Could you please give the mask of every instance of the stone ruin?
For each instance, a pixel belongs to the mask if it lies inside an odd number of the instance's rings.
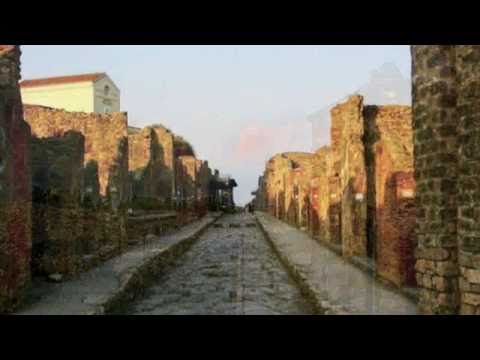
[[[196,159],[193,147],[184,139],[161,125],[152,125],[144,129],[128,128],[127,113],[113,113],[107,114],[72,112],[36,105],[22,104],[18,83],[20,76],[20,48],[14,45],[0,45],[0,313],[11,311],[20,304],[32,276],[45,275],[58,279],[84,271],[124,251],[132,241],[126,241],[152,234],[161,235],[164,231],[190,221],[205,214],[207,208],[218,211],[221,200],[218,189],[214,186],[218,171],[213,174],[206,161]],[[127,209],[152,210],[154,216],[127,216]]]
[[[0,45],[0,313],[9,311],[20,302],[30,281],[31,231],[31,174],[29,166],[30,156],[29,145],[30,129],[27,123],[23,120],[22,111],[22,105],[18,82],[20,78],[20,48],[15,45]]]
[[[319,148],[314,154],[304,153],[289,153],[277,154],[269,160],[256,192],[256,207],[308,232],[313,237],[348,259],[372,259],[377,276],[399,287],[415,287],[414,265],[415,183],[413,172],[413,150],[411,116],[411,109],[406,106],[387,105],[383,106],[364,105],[362,96],[354,95],[331,109],[331,146]]]
[[[126,248],[127,239],[126,226],[126,210],[129,198],[127,120],[126,113],[103,114],[72,112],[35,105],[24,105],[25,120],[30,124],[32,131],[31,148],[36,154],[32,166],[35,198],[33,204],[36,225],[33,234],[37,264],[35,268],[41,274],[61,274],[72,275],[120,253]]]
[[[131,186],[131,199],[133,208],[139,208],[145,210],[172,210],[174,205],[173,201],[175,182],[174,151],[173,146],[173,139],[174,135],[167,129],[160,125],[156,125],[140,129],[130,127],[128,136],[129,146],[129,170]]]
[[[208,161],[198,160],[196,162],[197,184],[197,211],[201,214],[205,214],[208,210],[209,203],[210,199],[210,184],[212,177],[212,172],[209,166]]]
[[[412,47],[413,118],[415,156],[415,177],[417,184],[415,203],[417,208],[416,219],[416,232],[418,244],[416,250],[416,277],[420,292],[419,307],[422,312],[428,314],[480,314],[480,176],[480,153],[479,108],[480,88],[480,45],[417,45]]]

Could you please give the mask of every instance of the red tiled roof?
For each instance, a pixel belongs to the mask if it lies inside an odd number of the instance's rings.
[[[73,75],[68,76],[54,77],[38,79],[24,80],[19,83],[20,87],[34,87],[52,85],[72,83],[81,82],[94,82],[102,78],[107,75],[104,73],[93,73],[89,74]]]

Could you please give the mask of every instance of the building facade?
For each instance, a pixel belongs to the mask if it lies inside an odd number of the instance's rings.
[[[40,105],[53,108],[61,109],[72,112],[103,113],[120,112],[120,90],[105,72],[88,74],[26,80],[22,81],[20,84],[22,99],[24,104],[35,105]]]

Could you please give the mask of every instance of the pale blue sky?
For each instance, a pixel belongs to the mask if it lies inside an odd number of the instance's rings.
[[[367,81],[371,71],[386,62],[394,62],[405,77],[410,78],[410,56],[409,46],[180,46],[26,46],[22,47],[22,74],[24,79],[60,75],[93,72],[107,72],[121,90],[122,111],[128,111],[130,125],[143,126],[154,123],[162,123],[191,141],[200,158],[208,159],[211,166],[236,177],[240,185],[236,195],[238,202],[242,203],[248,200],[262,169],[265,154],[231,157],[238,145],[240,134],[253,127],[272,128],[298,122],[304,126],[306,116],[316,111],[354,91]],[[296,136],[296,145],[286,142],[284,151],[310,149],[311,139],[304,129],[303,135]],[[305,136],[305,148],[299,148],[298,142],[303,142]]]

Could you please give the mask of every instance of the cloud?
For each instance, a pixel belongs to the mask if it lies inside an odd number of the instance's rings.
[[[276,126],[268,126],[250,123],[243,127],[233,139],[226,140],[223,145],[223,156],[232,155],[229,159],[229,164],[228,168],[232,169],[232,175],[238,179],[239,187],[236,191],[236,198],[239,203],[246,203],[251,197],[251,191],[255,190],[258,178],[261,174],[265,166],[265,162],[276,153],[291,151],[311,151],[312,137],[312,132],[311,123],[305,120],[292,120]]]

